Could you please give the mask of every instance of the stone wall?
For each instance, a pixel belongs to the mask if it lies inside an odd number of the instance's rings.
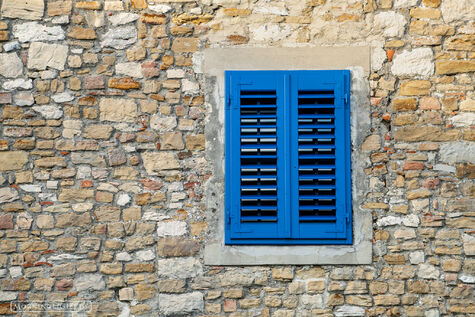
[[[44,302],[91,303],[87,316],[310,316],[475,316],[473,288],[475,281],[475,113],[474,82],[475,60],[475,3],[471,0],[305,0],[268,1],[212,0],[130,0],[77,1],[1,0],[0,26],[0,314],[14,314],[11,303],[25,303],[23,316],[42,316],[34,304]],[[217,229],[208,225],[210,215],[224,210],[208,210],[205,185],[213,177],[214,163],[206,158],[205,127],[211,111],[204,73],[198,72],[203,50],[208,47],[371,46],[372,45],[371,71],[369,75],[371,134],[356,151],[364,154],[364,174],[370,186],[360,207],[373,217],[373,260],[371,265],[279,266],[206,266],[203,261],[203,250]],[[68,314],[49,312],[52,317]]]

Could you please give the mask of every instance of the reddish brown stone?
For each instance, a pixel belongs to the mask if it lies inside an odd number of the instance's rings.
[[[420,101],[420,107],[418,107],[422,110],[439,110],[441,107],[439,102],[437,98],[431,97],[422,97]]]
[[[223,307],[224,312],[232,312],[236,311],[237,304],[236,300],[224,300]]]
[[[142,179],[144,180],[140,180],[141,184],[143,185],[144,189],[149,190],[156,190],[160,189],[163,185],[163,183],[157,180],[147,179]]]
[[[177,155],[178,159],[181,160],[188,158],[190,158],[192,156],[192,152],[191,151],[188,151],[184,152],[179,152]]]
[[[11,302],[6,302],[4,303],[0,303],[0,315],[10,315],[15,314],[16,309],[14,310],[16,304],[14,302],[10,303]]]
[[[159,75],[159,71],[157,67],[156,68],[156,63],[153,61],[149,62],[146,62],[142,63],[142,70],[145,78],[150,78],[155,77]]]
[[[439,185],[440,182],[438,178],[427,178],[429,179],[425,179],[422,183],[422,186],[429,189],[436,189]]]
[[[71,289],[73,285],[73,281],[72,280],[63,278],[63,279],[60,280],[56,282],[56,286],[57,290],[62,291],[67,291]]]
[[[13,215],[5,214],[1,215],[0,216],[0,229],[13,229]]]
[[[104,89],[104,78],[101,76],[90,76],[86,77],[84,82],[85,84],[85,89]]]
[[[248,43],[249,39],[248,37],[243,36],[233,34],[235,35],[229,35],[228,34],[227,39],[237,45],[241,44],[245,44]]]
[[[140,19],[141,22],[144,23],[156,25],[161,24],[165,24],[166,22],[166,16],[162,14],[151,14],[143,13]]]
[[[424,167],[424,163],[422,162],[408,161],[404,163],[403,170],[422,170]]]
[[[97,99],[96,97],[88,96],[87,97],[83,97],[78,100],[78,104],[82,106],[93,106],[97,104]]]
[[[191,239],[187,239],[179,237],[166,237],[168,238],[163,238],[159,240],[157,246],[157,250],[159,255],[165,257],[190,256],[196,254],[200,249],[199,243],[196,241]]]
[[[140,83],[136,81],[131,78],[111,78],[108,83],[109,88],[113,88],[125,90],[135,89],[139,89],[140,87]]]
[[[12,102],[12,94],[9,92],[0,92],[0,104],[8,104]]]
[[[90,180],[82,180],[81,183],[81,187],[84,188],[88,188],[93,187],[93,182]]]

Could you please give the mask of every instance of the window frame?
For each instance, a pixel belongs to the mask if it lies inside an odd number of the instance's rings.
[[[333,245],[352,244],[352,237],[350,137],[350,70],[225,70],[225,171],[225,244],[230,245]],[[298,204],[299,198],[298,183],[297,131],[295,127],[298,115],[298,93],[304,90],[333,90],[333,106],[335,118],[335,180],[336,189],[335,212],[336,220],[332,222],[298,222]],[[244,91],[276,91],[277,154],[277,222],[240,222],[241,214],[240,203],[241,199],[240,170],[237,166],[241,166],[240,155],[241,142],[240,137],[240,93]]]
[[[355,265],[372,263],[373,242],[372,214],[362,208],[366,198],[366,194],[370,191],[369,180],[364,171],[370,164],[368,155],[359,150],[364,141],[371,133],[370,117],[371,109],[369,99],[370,93],[369,82],[371,46],[353,46],[351,47],[312,47],[264,48],[250,47],[208,48],[193,55],[193,70],[202,76],[207,111],[205,130],[206,146],[203,163],[210,176],[204,184],[205,198],[204,215],[200,214],[198,218],[207,223],[207,228],[202,255],[205,265],[231,266],[262,265]],[[320,69],[348,69],[352,70],[351,85],[351,135],[352,145],[351,160],[353,168],[352,179],[352,193],[354,241],[351,245],[224,245],[224,107],[225,103],[224,70],[284,70],[293,69],[297,70]]]

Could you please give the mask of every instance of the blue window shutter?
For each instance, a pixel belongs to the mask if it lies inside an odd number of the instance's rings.
[[[285,116],[283,112],[285,99],[283,76],[270,72],[236,72],[230,71],[225,73],[227,105],[225,110],[226,138],[225,148],[226,162],[225,177],[230,179],[226,183],[225,193],[226,197],[226,242],[231,243],[243,238],[242,243],[257,243],[252,239],[259,239],[260,243],[265,243],[261,239],[276,239],[290,235],[288,221],[290,210],[284,205],[287,200],[281,197],[285,194],[285,160],[280,157],[284,152],[284,143],[285,137],[283,128]]]
[[[352,244],[350,154],[350,108],[349,101],[350,71],[226,71],[225,75],[226,83],[226,97],[225,120],[226,127],[225,146],[225,243],[230,244]]]
[[[293,73],[292,82],[292,122],[297,128],[292,128],[292,165],[293,169],[292,178],[296,180],[292,193],[293,211],[292,225],[293,239],[317,239],[316,243],[337,243],[342,244],[351,243],[351,208],[349,203],[351,195],[350,181],[349,108],[349,71],[302,71]]]

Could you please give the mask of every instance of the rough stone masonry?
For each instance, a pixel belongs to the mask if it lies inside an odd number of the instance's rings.
[[[22,316],[46,316],[31,304],[46,302],[91,302],[91,306],[80,316],[274,316],[278,317],[337,316],[475,316],[474,286],[475,280],[475,2],[471,0],[147,0],[50,1],[42,0],[0,0],[0,315],[15,315],[13,303],[24,303]],[[364,174],[370,187],[361,206],[373,219],[373,259],[371,265],[206,266],[203,261],[203,249],[217,229],[208,225],[205,185],[212,176],[214,163],[206,158],[205,127],[211,111],[204,75],[196,71],[196,62],[206,47],[309,47],[370,45],[373,49],[369,76],[371,133],[357,151],[365,156]],[[70,316],[65,312],[48,312],[48,316]]]

